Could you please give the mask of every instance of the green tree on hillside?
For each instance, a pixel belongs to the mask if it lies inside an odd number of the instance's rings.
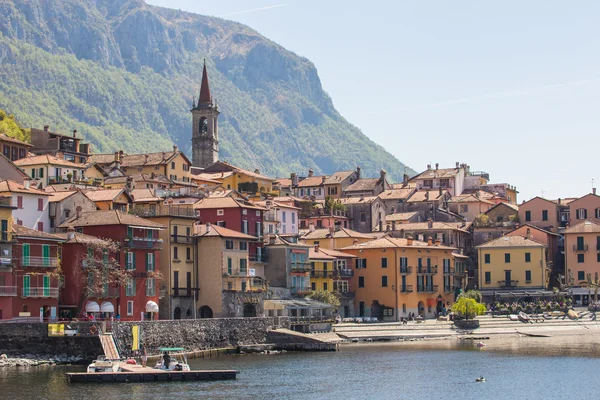
[[[21,128],[19,124],[16,121],[13,115],[9,115],[4,111],[0,108],[0,134],[4,134],[10,137],[26,142],[30,142],[30,130]]]

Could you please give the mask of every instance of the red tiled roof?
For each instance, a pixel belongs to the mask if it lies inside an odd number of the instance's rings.
[[[258,240],[258,238],[253,236],[249,235],[230,229],[216,225],[210,224],[211,225],[203,224],[196,224],[194,227],[194,232],[195,236],[202,237],[215,237],[232,238],[250,240]]]

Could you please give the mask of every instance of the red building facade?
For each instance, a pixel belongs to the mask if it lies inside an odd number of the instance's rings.
[[[93,313],[105,317],[111,314],[118,315],[121,320],[139,320],[143,318],[157,318],[158,311],[160,271],[159,256],[163,244],[158,232],[165,226],[115,210],[83,213],[60,225],[62,229],[75,228],[75,234],[68,232],[63,253],[63,269],[65,273],[65,289],[62,301],[71,306],[76,306],[79,313]],[[102,259],[104,263],[116,263],[120,269],[127,271],[129,277],[123,285],[118,285],[112,282],[100,285],[85,285],[82,281],[79,269],[86,269],[85,263],[88,258]],[[86,244],[84,240],[76,240],[78,234],[85,239],[84,235],[110,240],[116,244],[118,248],[115,253],[102,251],[101,247]],[[84,277],[92,277],[91,271],[86,271]],[[94,287],[92,291],[82,289]]]
[[[31,318],[47,320],[58,317],[59,279],[59,262],[58,255],[61,238],[57,236],[13,224],[13,236],[12,252],[10,256],[11,264],[3,263],[0,269],[0,319],[27,319]]]

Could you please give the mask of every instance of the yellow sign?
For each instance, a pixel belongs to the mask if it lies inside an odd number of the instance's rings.
[[[139,349],[139,326],[135,325],[133,326],[132,327],[132,339],[133,337],[132,344],[132,351],[140,350]]]
[[[64,328],[64,324],[48,324],[48,336],[64,336],[65,333]]]

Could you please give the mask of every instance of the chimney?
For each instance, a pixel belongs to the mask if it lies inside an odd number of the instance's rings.
[[[592,192],[595,196],[596,194],[596,188],[592,188]]]
[[[430,246],[432,246],[433,242],[433,238],[430,236],[429,236],[427,241],[427,245]]]
[[[77,136],[77,130],[75,130],[77,129],[73,130],[73,138],[76,138]]]
[[[130,175],[126,178],[125,193],[126,191],[129,195],[131,193],[134,188],[134,184],[133,179]]]
[[[439,163],[436,163],[435,165],[435,169],[438,170],[439,166]]]
[[[526,233],[526,234],[525,238],[527,239],[531,239],[531,232],[530,228],[527,228]]]
[[[433,227],[433,222],[431,218],[429,218],[427,222],[428,222],[428,229],[432,229]]]
[[[74,227],[70,226],[69,225],[67,232],[67,240],[69,241],[74,239],[75,235],[75,231]]]
[[[314,171],[313,169],[309,169],[308,172],[308,177],[313,177],[314,175]]]
[[[44,131],[48,132],[49,128],[49,125],[44,125]]]
[[[150,177],[153,181],[156,177],[156,176],[154,172],[153,171],[150,175]]]
[[[405,231],[404,228],[401,228],[400,231],[400,236],[402,239],[405,235]]]
[[[163,151],[162,154],[162,160],[165,160],[166,158],[166,152]]]
[[[382,169],[380,172],[380,180],[385,183],[386,179],[386,173],[385,169]]]
[[[431,168],[431,164],[427,164],[427,170],[430,170]]]
[[[255,174],[259,174],[260,176],[260,169],[256,168],[254,171]]]
[[[77,206],[76,209],[76,217],[78,220],[81,216],[82,208],[81,206]]]
[[[120,150],[119,153],[119,158],[122,163],[124,157],[124,153],[123,150]]]
[[[269,238],[269,245],[275,245],[276,241],[276,239],[275,235],[270,235]]]
[[[26,189],[30,189],[30,180],[28,179],[24,179],[23,185],[25,188]]]
[[[403,184],[404,186],[408,185],[409,180],[409,176],[408,174],[404,174],[403,177]]]
[[[429,199],[429,191],[426,191],[425,194],[425,200],[428,201]]]
[[[395,231],[396,229],[396,222],[394,219],[392,222],[392,231]]]
[[[211,224],[210,222],[206,222],[205,226],[206,228],[206,233],[209,233],[211,229]]]
[[[298,184],[298,178],[296,173],[291,173],[290,178],[292,182],[292,186],[297,186]]]
[[[407,246],[412,246],[413,244],[413,237],[409,235],[409,236],[406,237],[407,242]]]
[[[558,205],[561,205],[561,201],[562,203],[561,198],[558,198],[557,203],[558,201]]]
[[[460,164],[458,163],[460,162],[456,162],[456,169],[459,169]]]
[[[390,224],[386,224],[386,232],[388,232],[392,229],[391,228]]]
[[[173,145],[173,152],[176,153],[178,152],[178,147],[177,145]]]
[[[359,166],[358,165],[356,169],[357,173],[357,179],[360,179],[361,177],[361,167]]]
[[[480,197],[480,193],[478,189],[475,193],[475,197],[478,198]]]
[[[438,238],[437,237],[434,243],[435,243],[435,246],[440,246],[441,242],[442,241]]]

